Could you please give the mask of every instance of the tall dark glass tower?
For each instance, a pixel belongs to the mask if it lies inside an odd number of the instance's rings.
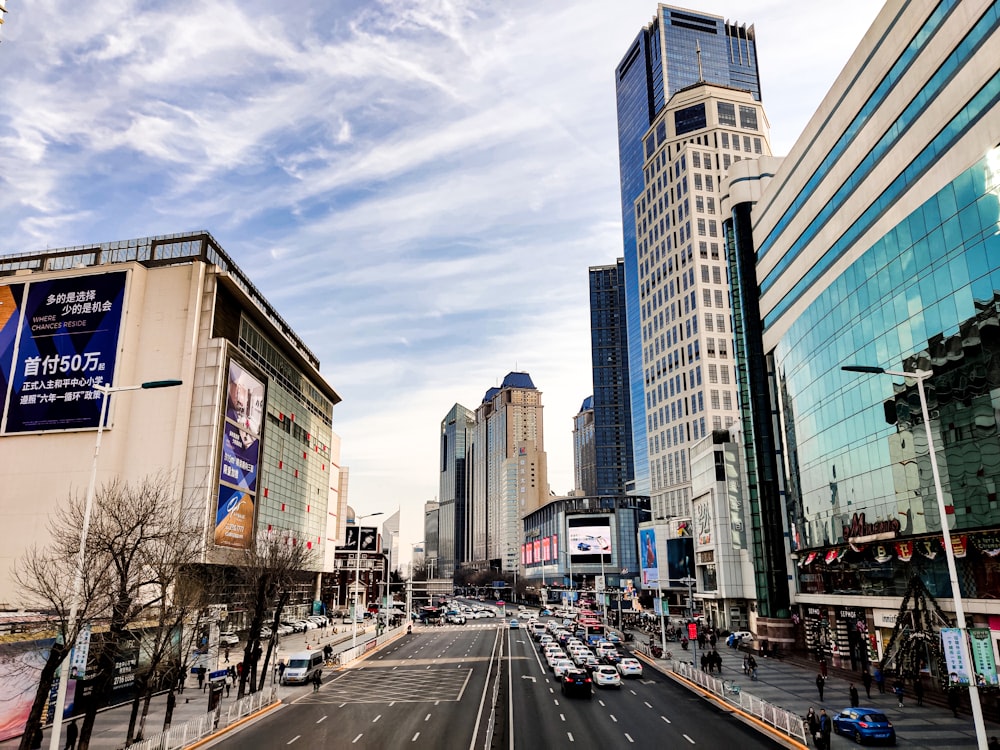
[[[467,527],[470,509],[467,499],[467,489],[466,452],[475,420],[474,412],[456,403],[441,422],[441,431],[438,526],[438,553],[440,576],[451,577],[458,566],[470,559],[468,546]]]
[[[756,100],[761,100],[754,27],[726,21],[722,17],[661,4],[653,20],[639,32],[616,69],[616,86],[628,336],[635,484],[635,490],[641,494],[650,494],[649,462],[643,377],[640,298],[634,203],[645,187],[643,172],[643,136],[674,93],[700,81],[750,91]]]
[[[633,479],[633,452],[630,399],[628,349],[625,302],[625,268],[623,258],[612,265],[592,266],[589,270],[593,387],[593,401],[596,455],[596,495],[601,496],[623,496]]]

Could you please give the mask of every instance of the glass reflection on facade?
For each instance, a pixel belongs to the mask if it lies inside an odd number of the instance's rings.
[[[892,370],[932,370],[935,374],[925,385],[946,506],[953,506],[952,534],[995,529],[1000,523],[997,487],[1000,477],[1000,198],[998,194],[1000,150],[993,149],[884,235],[822,292],[789,329],[774,351],[784,400],[785,433],[794,480],[788,503],[792,549],[806,550],[843,545],[867,532],[887,530],[898,539],[914,539],[911,553],[939,563],[925,565],[929,589],[936,595],[950,595],[943,557],[933,552],[941,527],[916,383],[884,375],[860,375],[839,370],[845,364],[875,365]],[[833,575],[820,557],[801,567],[800,586],[803,592],[857,591],[900,595],[905,584],[897,566],[883,566],[880,552],[906,561],[906,545],[876,543],[869,556]],[[963,594],[971,597],[1000,594],[1000,568],[991,556],[977,554],[975,566],[963,557],[958,561]]]

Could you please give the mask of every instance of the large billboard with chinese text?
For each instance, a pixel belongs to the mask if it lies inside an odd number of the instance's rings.
[[[250,373],[246,367],[235,361],[229,361],[220,455],[220,466],[215,535],[215,545],[236,548],[248,548],[253,538],[254,520],[260,452],[260,442],[266,392],[263,380]]]
[[[93,385],[112,385],[119,345],[128,272],[121,271],[45,280],[0,287],[0,396],[3,400],[0,424],[6,434],[68,429],[97,428],[102,398]]]

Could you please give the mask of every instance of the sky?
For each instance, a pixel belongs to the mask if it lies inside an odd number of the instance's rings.
[[[542,394],[550,487],[558,495],[573,490],[572,418],[591,391],[588,266],[613,263],[622,253],[614,69],[638,32],[657,12],[652,0],[558,0],[362,2],[105,0],[97,4],[66,0],[8,0],[0,51],[0,254],[207,229],[320,359],[322,373],[344,400],[334,410],[334,429],[342,437],[342,463],[350,468],[349,502],[361,514],[402,510],[401,558],[422,538],[423,504],[438,497],[440,422],[454,403],[473,409],[509,371],[527,371]],[[681,5],[756,26],[762,92],[774,154],[787,153],[882,6],[872,0],[808,3],[797,0],[693,0]]]

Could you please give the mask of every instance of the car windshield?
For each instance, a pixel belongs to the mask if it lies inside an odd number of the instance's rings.
[[[288,664],[288,668],[305,668],[309,666],[309,661],[304,659],[291,659]]]

